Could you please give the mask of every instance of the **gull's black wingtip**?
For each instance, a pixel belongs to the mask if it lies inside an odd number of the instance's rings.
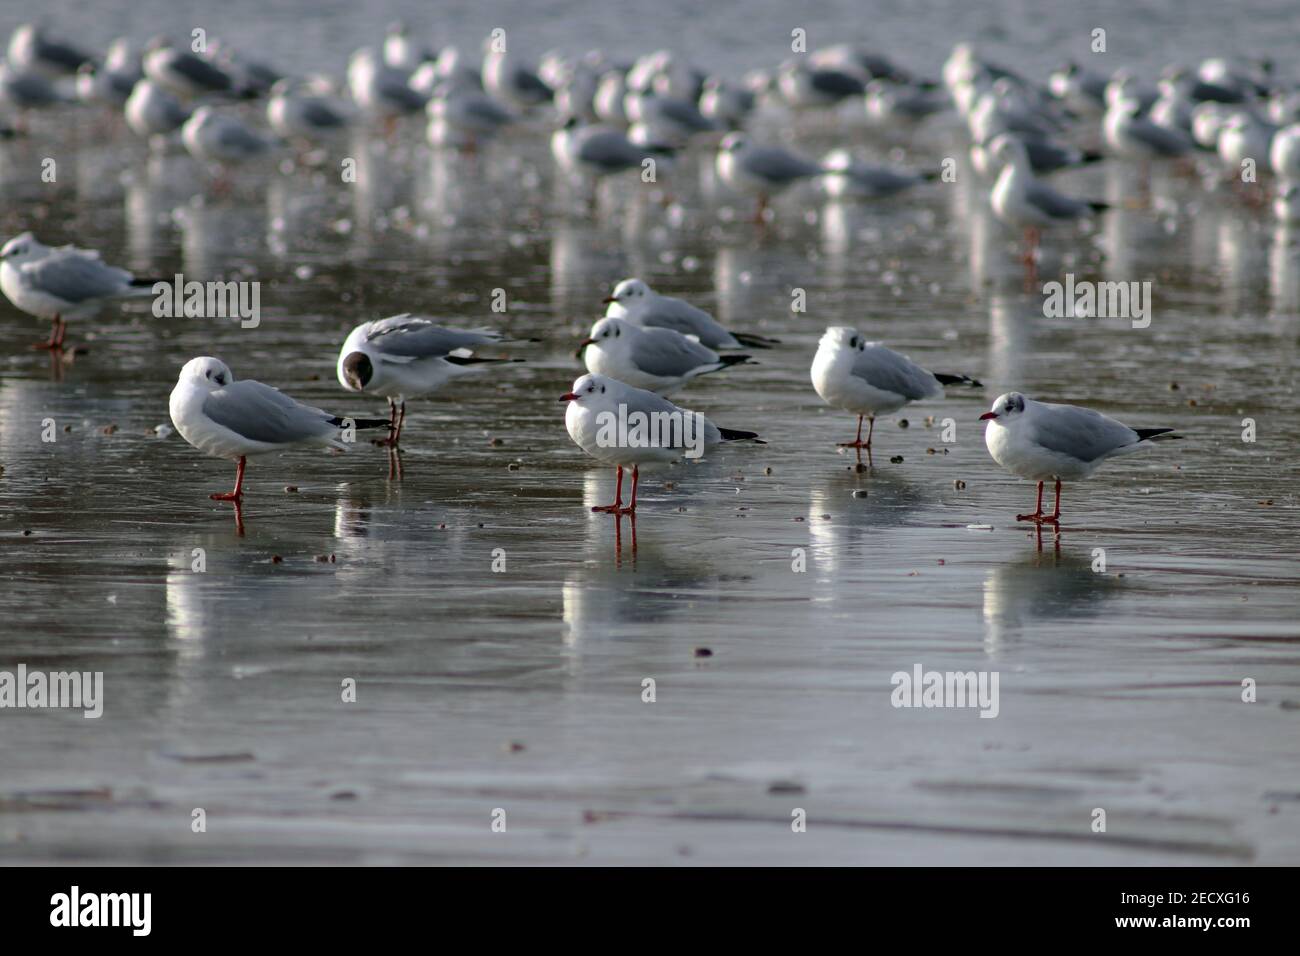
[[[983,383],[966,375],[959,375],[937,373],[933,373],[936,379],[943,385],[966,385],[972,387],[983,387]]]
[[[718,428],[722,441],[742,441],[747,440],[759,444],[766,444],[766,442],[758,437],[758,433],[749,431],[738,430],[723,428]]]
[[[1164,427],[1160,428],[1133,429],[1138,436],[1139,441],[1146,441],[1164,436],[1163,440],[1182,440],[1185,436],[1170,434],[1176,430],[1170,427]]]

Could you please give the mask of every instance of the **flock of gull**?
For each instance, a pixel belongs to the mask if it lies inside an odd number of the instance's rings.
[[[233,168],[282,155],[329,149],[343,132],[361,127],[390,138],[407,122],[423,122],[431,147],[476,153],[512,127],[546,130],[557,169],[572,181],[670,182],[684,157],[712,154],[711,171],[732,193],[752,200],[760,229],[777,215],[770,201],[795,184],[812,183],[831,197],[875,200],[946,178],[940,163],[922,172],[874,164],[843,148],[816,159],[758,135],[750,119],[761,109],[785,110],[792,118],[839,115],[856,102],[870,124],[907,131],[954,112],[969,133],[970,167],[985,180],[990,208],[1001,221],[1025,232],[1027,267],[1037,260],[1040,231],[1106,215],[1108,204],[1059,190],[1046,180],[1054,173],[1103,161],[1132,164],[1143,176],[1158,162],[1185,174],[1244,183],[1243,202],[1271,193],[1278,218],[1300,221],[1300,89],[1279,81],[1269,63],[1219,58],[1163,71],[1153,85],[1126,69],[1107,76],[1070,63],[1039,83],[959,43],[931,81],[881,55],[847,44],[792,55],[776,68],[729,79],[706,74],[665,50],[622,63],[595,50],[576,57],[550,53],[536,65],[520,60],[506,31],[492,31],[478,60],[453,46],[434,51],[394,24],[380,44],[353,53],[341,83],[327,76],[288,77],[215,40],[191,48],[155,38],[142,48],[119,39],[100,57],[29,24],[13,32],[0,72],[0,102],[13,118],[0,135],[30,135],[32,112],[88,106],[120,112],[128,129],[162,151],[178,142],[223,185]],[[356,420],[308,406],[261,382],[236,379],[224,361],[195,357],[182,370],[169,404],[174,426],[197,450],[239,463],[234,491],[212,497],[240,501],[247,457],[306,443],[346,448],[356,429],[388,429],[379,443],[398,448],[408,399],[430,394],[461,374],[519,359],[479,355],[511,340],[502,331],[447,329],[424,317],[400,315],[364,323],[350,332],[340,348],[336,372],[342,388],[387,399],[388,417]],[[568,434],[590,456],[619,470],[615,502],[596,510],[634,512],[639,469],[680,456],[683,443],[609,443],[598,424],[609,414],[690,415],[668,399],[708,373],[744,374],[749,350],[780,349],[778,340],[724,326],[706,312],[632,277],[616,285],[579,352],[587,370],[564,396]],[[998,465],[1037,484],[1037,508],[1020,519],[1059,523],[1061,482],[1085,478],[1107,460],[1172,436],[1170,428],[1132,428],[1088,408],[1039,402],[1015,392],[999,396],[985,415],[987,448]],[[811,362],[811,383],[825,403],[857,416],[857,437],[846,446],[870,454],[875,418],[978,382],[965,374],[934,373],[848,327],[828,327]],[[16,308],[53,323],[45,349],[64,350],[67,319],[86,319],[111,300],[151,294],[152,282],[105,263],[94,250],[45,246],[27,231],[0,249],[0,288]],[[754,432],[723,429],[703,419],[703,444],[760,440]],[[1056,507],[1047,515],[1042,503],[1045,482],[1055,482]],[[622,503],[623,469],[632,471],[632,499]]]

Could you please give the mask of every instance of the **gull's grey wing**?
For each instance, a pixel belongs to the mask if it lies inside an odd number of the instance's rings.
[[[378,78],[378,91],[386,99],[392,102],[406,112],[413,112],[423,109],[428,98],[410,87],[405,77],[394,73],[385,72]]]
[[[582,161],[594,164],[609,170],[616,170],[640,165],[646,155],[646,151],[635,146],[622,134],[612,130],[600,130],[584,139],[579,145],[578,156]]]
[[[497,126],[509,124],[514,118],[512,113],[496,101],[487,95],[470,92],[457,97],[460,101],[460,108],[467,118],[486,126]]]
[[[1043,139],[1029,137],[1020,139],[1026,150],[1033,170],[1040,173],[1053,171],[1064,167],[1077,164],[1082,157],[1077,150]]]
[[[438,326],[426,319],[404,315],[371,322],[365,341],[383,355],[391,356],[396,360],[444,357],[455,351],[501,341],[501,333],[452,329]]]
[[[1131,125],[1131,134],[1164,156],[1180,156],[1190,151],[1192,147],[1191,140],[1180,134],[1143,118],[1137,118]]]
[[[302,404],[272,387],[253,380],[239,380],[210,393],[203,402],[203,412],[213,421],[250,440],[276,444],[286,444],[332,435],[336,430],[330,414],[320,409]]]
[[[1085,462],[1095,461],[1139,440],[1138,434],[1131,428],[1094,410],[1076,406],[1044,403],[1039,403],[1037,409],[1040,413],[1028,435],[1031,440],[1051,450]]]
[[[932,373],[920,367],[906,357],[880,345],[869,344],[866,348],[858,352],[853,365],[853,375],[866,381],[873,387],[898,394],[912,401],[942,395],[942,387]]]
[[[302,106],[302,117],[313,127],[322,129],[337,128],[346,125],[347,119],[345,115],[331,106],[325,101],[318,99],[304,99]]]
[[[34,289],[73,303],[121,294],[130,287],[132,276],[124,270],[106,265],[97,256],[77,250],[65,249],[53,251],[42,259],[23,265],[20,269],[24,282]]]
[[[864,92],[864,85],[860,79],[851,75],[834,70],[812,70],[809,75],[811,86],[817,91],[840,97],[859,95]]]
[[[267,149],[268,145],[264,139],[238,121],[233,121],[219,125],[217,131],[218,141],[226,148],[237,150],[247,155],[252,155],[262,152]]]
[[[819,174],[824,171],[821,167],[784,150],[776,148],[758,148],[749,152],[744,158],[744,166],[750,173],[764,179],[782,183]]]
[[[686,101],[669,97],[656,97],[654,100],[662,116],[676,123],[695,131],[708,131],[714,129],[714,123],[702,114],[695,105]]]
[[[665,297],[656,301],[641,312],[634,321],[643,327],[652,327],[672,329],[684,335],[693,335],[699,338],[701,344],[709,348],[734,347],[739,345],[730,332],[707,313],[680,299]]]
[[[1073,219],[1090,212],[1091,205],[1086,201],[1066,196],[1040,182],[1034,181],[1029,184],[1026,190],[1026,198],[1028,202],[1050,217],[1058,219]]]
[[[718,356],[712,350],[676,332],[659,328],[648,328],[638,337],[632,352],[632,360],[640,370],[650,375],[669,378],[682,376],[699,367],[717,364]]]
[[[180,51],[172,51],[172,55],[168,57],[167,66],[181,76],[193,83],[213,91],[225,91],[231,88],[232,82],[229,74],[205,60],[193,54]]]

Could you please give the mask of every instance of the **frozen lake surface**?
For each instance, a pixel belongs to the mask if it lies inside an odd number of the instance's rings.
[[[839,206],[807,192],[780,198],[772,225],[755,227],[744,204],[713,196],[702,152],[661,191],[607,183],[595,201],[557,182],[541,123],[470,157],[430,153],[414,124],[394,146],[366,136],[351,144],[362,180],[345,186],[332,171],[240,176],[230,194],[215,194],[183,153],[151,158],[125,135],[38,117],[32,138],[0,144],[0,232],[91,246],[140,274],[260,280],[263,323],[153,318],[146,301],[69,328],[89,351],[64,368],[25,347],[46,329],[0,301],[0,668],[103,671],[104,717],[52,710],[0,712],[0,859],[11,863],[1300,864],[1300,567],[1297,563],[1297,338],[1300,333],[1300,237],[1234,193],[1173,170],[1156,170],[1147,204],[1132,203],[1134,170],[1108,163],[1058,178],[1060,187],[1117,203],[1094,231],[1048,236],[1037,284],[1026,286],[1017,236],[997,224],[970,169],[894,203]],[[390,480],[386,453],[365,445],[344,456],[303,452],[251,460],[240,535],[232,507],[206,497],[229,488],[233,468],[156,431],[181,364],[201,353],[341,414],[383,415],[383,403],[343,392],[333,377],[338,346],[357,322],[405,311],[542,340],[499,350],[528,360],[409,405],[402,480]],[[781,339],[753,365],[708,377],[676,398],[725,426],[760,430],[767,445],[736,447],[644,478],[637,521],[589,513],[611,497],[613,478],[569,442],[558,398],[581,370],[572,354],[614,282],[631,274],[709,309],[727,326]],[[1183,436],[1066,487],[1060,539],[1016,525],[1034,490],[990,461],[977,416],[1011,388],[1045,400],[1083,403],[1137,426],[1174,425]],[[852,438],[854,417],[823,407],[807,373],[825,326],[852,325],[929,366],[983,380],[877,423],[874,467],[863,471],[835,443]],[[1044,318],[1041,283],[1064,277],[1153,282],[1153,321]],[[891,707],[892,674],[924,670],[999,672],[1000,713]],[[812,155],[847,140],[918,167],[965,151],[951,116],[901,144],[871,136],[853,115],[803,133],[797,146]],[[925,40],[900,10],[884,17],[909,65],[932,70],[961,31]],[[306,32],[336,70],[356,38],[352,12]],[[726,49],[735,69],[779,61],[784,18],[773,42]],[[1188,27],[1188,49],[1215,48],[1212,23]],[[55,185],[31,175],[51,149],[61,165]],[[191,832],[193,809],[206,810],[207,833]],[[1241,27],[1259,49],[1268,23]],[[1153,76],[1163,58],[1129,55]],[[795,808],[807,811],[807,832],[791,832]],[[492,312],[493,289],[505,289],[508,311]],[[634,35],[639,49],[680,39]],[[1091,832],[1095,808],[1106,810],[1106,833]]]

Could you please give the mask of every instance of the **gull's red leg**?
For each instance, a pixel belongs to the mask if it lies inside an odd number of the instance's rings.
[[[211,500],[224,501],[233,501],[237,503],[242,501],[242,484],[244,476],[246,461],[246,457],[242,456],[238,460],[236,481],[234,490],[229,493],[218,493],[210,495]]]
[[[616,500],[613,504],[605,506],[593,506],[591,510],[595,512],[619,514],[621,510],[621,490],[623,478],[623,468],[621,465],[617,467]]]
[[[1055,501],[1053,514],[1049,517],[1044,517],[1043,520],[1054,523],[1059,523],[1062,482],[1058,479],[1055,483]],[[1041,511],[1041,503],[1040,505],[1040,513]]]
[[[633,478],[630,504],[623,512],[631,515],[635,515],[637,491],[639,476],[639,466],[633,466],[632,478]]]
[[[1017,515],[1017,521],[1027,520],[1041,521],[1043,517],[1042,510],[1042,500],[1044,488],[1044,482],[1040,481],[1037,484],[1037,501],[1035,513]]]
[[[864,443],[861,433],[861,429],[863,421],[866,416],[860,414],[859,418],[855,442],[839,443],[838,447],[861,448],[871,449],[872,436],[874,432],[874,415],[867,420],[870,422],[867,440]]]
[[[31,348],[55,351],[62,350],[66,331],[66,324],[59,314],[53,318],[49,337],[46,341],[34,343]]]
[[[398,415],[398,404],[391,398],[389,399],[390,409],[390,415],[389,434],[387,438],[383,439],[372,439],[372,443],[377,446],[382,447],[394,448],[397,444],[398,436],[400,432],[400,423]]]

